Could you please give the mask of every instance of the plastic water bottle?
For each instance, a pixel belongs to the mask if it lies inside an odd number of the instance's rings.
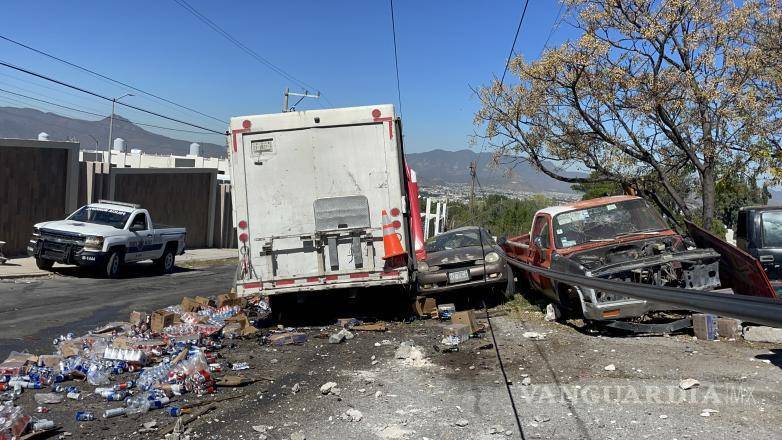
[[[94,414],[90,411],[80,411],[76,413],[75,419],[78,421],[91,421],[95,420],[95,418]]]
[[[112,391],[111,393],[107,393],[105,397],[108,401],[123,401],[128,395],[126,391]]]
[[[130,415],[131,414],[146,413],[150,408],[150,401],[145,393],[143,393],[126,399],[126,413]]]
[[[160,409],[162,408],[170,402],[169,398],[165,396],[164,396],[151,400],[149,400],[151,410],[152,409]]]
[[[126,414],[127,410],[127,408],[115,408],[111,409],[105,410],[103,414],[103,418],[110,418],[120,416]]]
[[[170,416],[174,417],[178,417],[182,415],[182,409],[178,407],[171,407],[166,410],[166,411]]]
[[[82,399],[82,396],[80,392],[70,392],[68,393],[67,393],[66,397],[73,400],[77,400],[77,401]]]
[[[114,384],[113,389],[116,391],[120,391],[130,389],[134,387],[136,385],[134,381],[131,381],[133,380],[122,383]]]

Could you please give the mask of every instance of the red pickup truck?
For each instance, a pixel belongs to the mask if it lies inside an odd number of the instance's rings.
[[[611,196],[547,208],[537,212],[533,220],[530,233],[508,239],[502,246],[509,258],[535,266],[573,274],[644,284],[704,290],[710,290],[720,286],[719,267],[720,254],[711,249],[697,249],[692,242],[673,231],[654,208],[641,198],[632,196]],[[566,316],[584,318],[588,320],[624,320],[640,317],[651,311],[670,310],[670,306],[565,284],[538,274],[521,270],[518,276],[521,288],[530,287],[552,299]]]

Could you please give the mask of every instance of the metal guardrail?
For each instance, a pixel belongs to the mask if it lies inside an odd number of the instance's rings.
[[[602,291],[673,306],[677,308],[735,318],[758,324],[782,328],[782,301],[768,298],[736,295],[687,289],[645,285],[583,276],[545,269],[533,266],[508,258],[508,263],[522,270],[541,274],[553,279],[575,286],[581,286],[596,289]]]

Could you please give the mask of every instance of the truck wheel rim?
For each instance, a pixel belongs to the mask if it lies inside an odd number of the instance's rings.
[[[166,255],[165,264],[166,269],[172,268],[171,267],[173,263],[173,256],[170,252]]]
[[[111,260],[111,274],[116,273],[116,272],[118,268],[118,258],[114,255]]]

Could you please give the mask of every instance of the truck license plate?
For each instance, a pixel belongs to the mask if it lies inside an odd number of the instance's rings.
[[[464,282],[469,280],[469,270],[462,270],[460,271],[448,272],[449,283],[455,283]]]

